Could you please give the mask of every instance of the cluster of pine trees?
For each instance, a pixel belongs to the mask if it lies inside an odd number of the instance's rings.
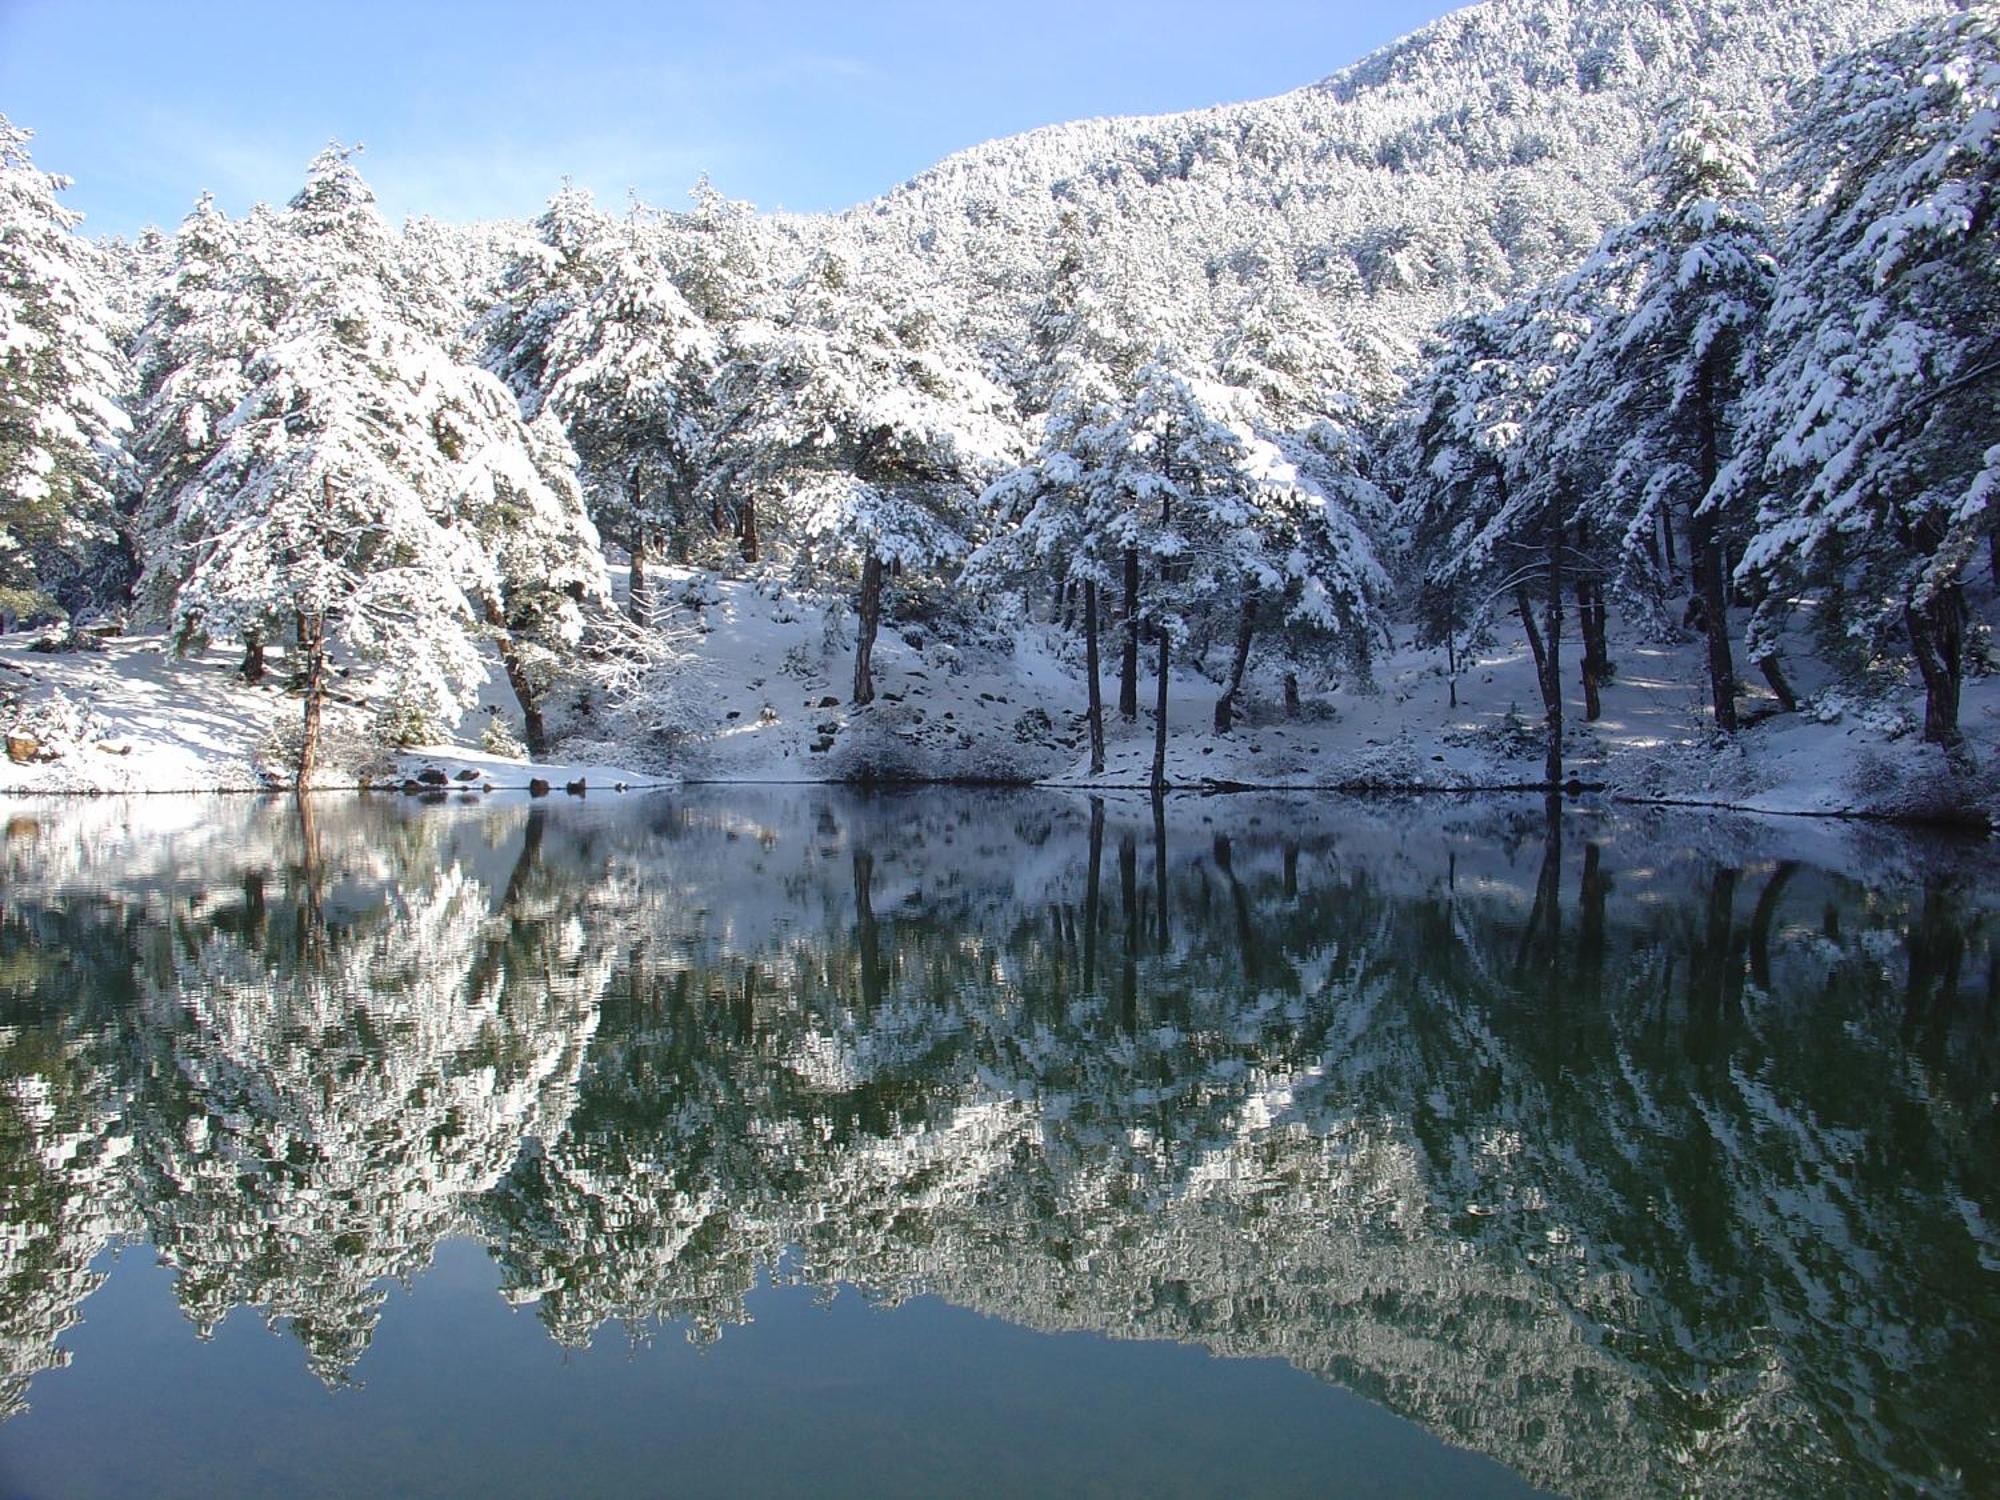
[[[1704,631],[1714,724],[1737,729],[1733,603],[1752,610],[1741,647],[1787,710],[1797,706],[1780,658],[1790,624],[1805,619],[1818,648],[1849,669],[1898,658],[1913,661],[1926,689],[1924,739],[1952,747],[1969,650],[1968,578],[1984,539],[1986,565],[2000,569],[2000,347],[1993,225],[2000,62],[1993,15],[1976,11],[1917,27],[1829,67],[1803,93],[1774,170],[1764,174],[1724,117],[1695,107],[1673,126],[1646,164],[1654,209],[1610,233],[1577,271],[1501,308],[1448,324],[1413,387],[1392,448],[1423,621],[1447,644],[1499,602],[1517,612],[1536,660],[1550,722],[1549,777],[1560,772],[1560,650],[1566,594],[1579,616],[1586,711],[1594,716],[1608,661],[1604,632],[1608,597],[1661,611],[1684,581],[1691,586],[1684,618]]]
[[[6,624],[117,606],[164,627],[179,649],[233,642],[253,679],[276,648],[306,701],[301,777],[308,780],[333,661],[377,664],[385,734],[410,743],[453,723],[475,697],[494,647],[536,754],[566,687],[643,700],[663,659],[656,565],[784,566],[854,590],[854,704],[872,699],[871,649],[894,592],[950,584],[1075,627],[1085,639],[1093,762],[1103,764],[1099,634],[1115,629],[1121,713],[1136,720],[1142,650],[1156,654],[1155,782],[1164,780],[1165,696],[1176,651],[1227,652],[1215,727],[1225,733],[1254,647],[1284,673],[1366,670],[1388,619],[1414,618],[1452,661],[1504,613],[1517,615],[1541,671],[1552,783],[1561,778],[1564,617],[1575,606],[1587,714],[1613,669],[1605,636],[1612,606],[1704,630],[1715,725],[1734,731],[1740,660],[1793,705],[1783,651],[1804,639],[1845,670],[1909,660],[1926,686],[1925,738],[1956,744],[1960,685],[1980,646],[1966,590],[1976,564],[2000,565],[2000,349],[1993,224],[2000,47],[1992,14],[1977,9],[1922,24],[1832,64],[1806,89],[1766,171],[1725,111],[1694,106],[1670,126],[1646,165],[1651,207],[1558,281],[1442,326],[1416,368],[1389,372],[1334,298],[1272,272],[1214,348],[1187,349],[1098,252],[1091,223],[1065,214],[1045,245],[1026,323],[1006,340],[842,222],[758,217],[701,185],[689,212],[610,215],[566,189],[531,226],[387,228],[348,151],[329,149],[288,206],[230,219],[205,199],[174,233],[127,245],[84,241],[17,128],[0,121],[0,611]],[[610,606],[605,543],[631,559],[629,619]]]

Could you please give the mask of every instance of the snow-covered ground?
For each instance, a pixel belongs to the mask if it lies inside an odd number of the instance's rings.
[[[18,707],[0,712],[9,753],[0,762],[0,793],[154,793],[270,790],[290,785],[282,748],[296,736],[303,700],[283,687],[282,656],[261,685],[247,686],[236,671],[240,654],[217,651],[184,658],[171,654],[162,635],[110,636],[99,650],[46,653],[29,649],[42,631],[0,637],[0,691],[21,693]],[[472,769],[480,778],[452,786],[523,790],[537,777],[559,792],[580,779],[592,790],[659,785],[672,778],[593,760],[538,762],[507,759],[482,750],[473,736],[466,743],[416,749],[395,757],[359,754],[369,715],[356,705],[335,700],[326,705],[327,766],[319,784],[331,787],[394,783],[434,765],[451,776]],[[504,682],[487,695],[507,702]]]
[[[690,738],[672,749],[672,766],[688,780],[977,779],[1111,787],[1143,786],[1151,770],[1153,678],[1142,655],[1140,716],[1129,724],[1116,713],[1117,629],[1105,636],[1106,771],[1090,775],[1080,644],[1072,633],[1034,624],[978,644],[947,643],[915,624],[884,625],[875,653],[876,702],[857,710],[851,703],[854,621],[838,595],[797,590],[774,572],[738,580],[681,570],[658,579],[699,642]],[[1920,742],[1921,692],[1906,683],[1864,696],[1819,682],[1803,652],[1793,663],[1805,711],[1782,715],[1760,688],[1742,701],[1751,723],[1732,743],[1715,735],[1706,716],[1700,639],[1652,640],[1613,629],[1616,667],[1598,722],[1583,723],[1576,641],[1565,641],[1569,767],[1585,782],[1621,796],[1785,813],[1924,813],[1947,778],[1941,752]],[[1212,729],[1228,643],[1179,665],[1170,684],[1168,775],[1175,786],[1486,788],[1535,783],[1542,773],[1541,710],[1526,647],[1503,627],[1492,646],[1462,668],[1455,708],[1440,654],[1399,642],[1377,662],[1374,685],[1304,683],[1302,713],[1287,718],[1276,668],[1252,666],[1231,734]],[[55,760],[0,763],[0,789],[25,792],[252,789],[281,784],[274,747],[299,714],[298,699],[275,684],[246,688],[224,654],[173,660],[156,637],[114,637],[103,652],[37,653],[22,636],[0,639],[0,680],[27,689],[13,719],[60,754]],[[374,780],[397,780],[424,766],[476,771],[497,789],[585,780],[591,789],[659,784],[658,749],[621,756],[598,747],[586,762],[532,765],[478,750],[473,717],[461,744],[421,748],[374,769]],[[1961,719],[1989,808],[2000,725],[2000,691],[1989,677],[1967,680]],[[333,722],[353,737],[366,716],[336,704]],[[507,712],[512,702],[498,682],[486,697]]]

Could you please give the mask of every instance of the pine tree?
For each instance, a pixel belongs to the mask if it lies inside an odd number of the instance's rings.
[[[1707,651],[1711,703],[1718,728],[1736,729],[1734,669],[1729,639],[1725,547],[1735,528],[1716,483],[1733,454],[1737,412],[1770,296],[1773,267],[1763,216],[1755,200],[1756,166],[1722,117],[1699,105],[1686,113],[1650,157],[1647,169],[1659,202],[1656,210],[1609,235],[1574,282],[1598,282],[1618,305],[1581,348],[1550,401],[1570,409],[1553,414],[1552,460],[1590,460],[1599,471],[1585,487],[1582,523],[1615,540],[1622,574],[1643,593],[1663,588],[1661,549],[1677,519],[1685,530]],[[1776,661],[1766,652],[1760,659],[1779,685]]]
[[[1730,490],[1758,499],[1757,522],[1739,571],[1771,592],[1752,632],[1767,641],[1786,605],[1810,597],[1838,616],[1839,625],[1882,649],[1901,636],[1926,686],[1925,740],[1955,746],[1966,634],[1965,570],[1983,541],[1991,551],[2000,523],[2000,260],[1995,247],[2000,165],[2000,27],[1989,10],[1977,9],[1910,28],[1875,47],[1834,62],[1807,91],[1789,142],[1786,173],[1804,206],[1785,237],[1761,380],[1748,405],[1757,445],[1729,474]]]
[[[424,327],[433,314],[346,152],[334,147],[316,159],[292,204],[235,239],[233,265],[251,288],[212,299],[219,328],[206,337],[199,317],[180,324],[174,335],[189,350],[245,349],[244,393],[180,463],[190,476],[152,511],[163,529],[150,546],[175,637],[185,646],[216,637],[258,642],[293,636],[306,706],[299,786],[312,778],[332,650],[394,665],[389,702],[398,735],[410,739],[452,722],[485,675],[478,642],[492,634],[534,742],[542,738],[540,701],[548,680],[531,651],[575,641],[585,600],[603,594],[601,559],[572,478],[573,456],[552,426],[525,430],[512,397],[492,375],[460,364]],[[268,321],[245,327],[244,307],[257,306]],[[178,387],[170,371],[158,389]]]
[[[873,700],[872,651],[881,618],[886,572],[905,566],[930,567],[964,553],[972,503],[987,474],[1015,443],[1006,394],[964,362],[940,357],[927,313],[889,285],[857,283],[846,257],[824,249],[795,285],[785,321],[739,328],[718,385],[732,434],[726,480],[749,498],[764,495],[785,505],[776,520],[790,540],[809,548],[813,557],[858,571],[858,620],[853,695],[857,707]]]
[[[1404,490],[1399,508],[1422,591],[1432,600],[1444,600],[1447,618],[1484,621],[1499,598],[1512,599],[1534,660],[1546,723],[1545,775],[1550,788],[1562,781],[1564,714],[1561,675],[1565,576],[1573,561],[1570,534],[1578,502],[1569,473],[1537,461],[1550,428],[1544,403],[1591,331],[1590,315],[1559,288],[1489,313],[1462,318],[1447,326],[1421,378],[1412,386],[1394,460]]]
[[[36,169],[26,147],[32,134],[0,116],[0,618],[40,616],[60,608],[48,589],[50,573],[93,541],[111,537],[127,464],[122,445],[129,423],[120,401],[130,382],[126,362],[107,331],[113,321],[93,249],[73,232],[81,216],[61,206],[57,197],[69,180]]]
[[[710,468],[716,345],[710,330],[682,296],[648,243],[643,222],[598,240],[592,285],[550,330],[545,355],[546,404],[562,421],[581,462],[581,474],[594,519],[602,529],[624,541],[631,559],[631,609],[636,620],[651,614],[645,570],[652,546],[665,536],[685,558],[689,533],[702,518],[698,495]]]

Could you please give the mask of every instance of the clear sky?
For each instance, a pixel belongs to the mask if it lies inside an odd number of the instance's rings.
[[[231,213],[292,195],[311,156],[331,139],[366,146],[359,163],[392,219],[419,212],[452,219],[532,214],[567,175],[614,206],[632,189],[648,202],[677,208],[701,171],[724,193],[770,209],[833,210],[876,196],[955,150],[1036,126],[1099,115],[1169,112],[1271,95],[1314,81],[1455,7],[1454,0],[988,0],[822,0],[127,0],[0,0],[0,112],[33,131],[36,165],[77,179],[64,201],[87,215],[85,232],[130,233],[147,223],[173,226],[205,188]]]

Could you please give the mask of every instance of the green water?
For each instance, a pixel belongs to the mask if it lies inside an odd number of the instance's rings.
[[[307,822],[290,801],[167,799],[7,804],[0,916],[0,1495],[1173,1494],[1952,1494],[2000,1490],[2000,992],[1993,851],[1853,826],[1578,808],[1277,798],[1099,802],[1058,795],[724,788],[583,802],[322,799]]]

